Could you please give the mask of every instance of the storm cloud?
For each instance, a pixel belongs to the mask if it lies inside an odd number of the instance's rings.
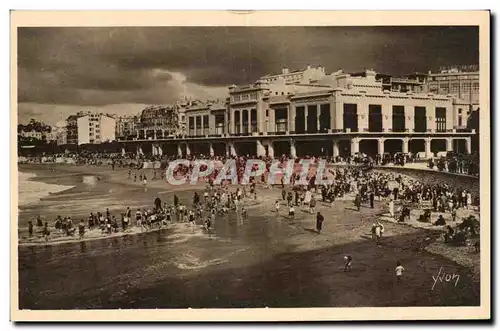
[[[199,99],[225,97],[228,85],[253,82],[264,74],[279,72],[284,65],[292,69],[313,65],[323,65],[329,73],[341,69],[348,72],[372,68],[377,71],[396,75],[435,70],[441,65],[460,64],[477,64],[479,56],[478,27],[226,27],[174,27],[66,28],[18,28],[18,85],[19,119],[24,119],[23,110],[29,108],[33,112],[37,104],[50,115],[49,105],[59,109],[91,108],[96,109],[124,104],[126,109],[135,109],[139,112],[144,104],[157,104],[172,103],[186,94]]]

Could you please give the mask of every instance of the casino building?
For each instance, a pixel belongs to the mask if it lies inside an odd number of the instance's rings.
[[[144,145],[149,144],[153,154],[174,153],[181,155],[200,153],[207,155],[241,155],[276,156],[284,154],[294,157],[310,155],[325,156],[345,156],[360,152],[369,155],[402,152],[411,152],[427,158],[440,152],[444,153],[448,151],[471,152],[471,136],[476,133],[466,128],[467,118],[470,102],[451,94],[441,95],[428,92],[415,92],[411,88],[403,92],[385,88],[383,80],[372,70],[366,70],[361,74],[347,74],[340,70],[327,75],[322,67],[314,68],[308,66],[305,70],[290,71],[285,68],[282,73],[264,76],[252,84],[229,87],[226,102],[204,102],[194,103],[184,109],[187,126],[183,136],[148,139],[136,139],[128,144],[142,154]]]

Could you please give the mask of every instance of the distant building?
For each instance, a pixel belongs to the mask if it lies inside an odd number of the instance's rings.
[[[427,80],[427,74],[416,73],[400,77],[384,74],[377,73],[375,77],[378,82],[379,80],[382,84],[382,88],[384,91],[401,92],[405,93],[407,92],[420,93],[425,91],[424,86]],[[351,77],[366,77],[366,71],[361,72],[351,73],[350,74]]]
[[[308,84],[312,82],[317,81],[321,79],[326,75],[325,70],[322,66],[316,67],[312,67],[309,65],[304,69],[290,71],[287,67],[282,68],[282,72],[278,74],[271,74],[261,77],[259,80],[266,83],[273,83],[280,82],[298,84]]]
[[[161,139],[178,134],[179,130],[179,111],[180,107],[177,105],[160,105],[156,106],[149,106],[142,111],[140,117],[140,122],[136,129],[136,139]]]
[[[111,115],[99,113],[85,112],[80,112],[67,118],[67,144],[95,144],[114,141],[116,138],[116,120]]]
[[[38,122],[32,118],[29,123],[25,125],[18,125],[18,137],[21,139],[33,139],[46,141],[50,141],[51,137],[52,128],[44,123]]]
[[[121,116],[116,118],[116,134],[117,140],[130,139],[130,137],[136,135],[136,130],[140,122],[140,116]]]
[[[471,153],[471,137],[476,135],[475,130],[467,127],[468,113],[468,101],[451,94],[442,95],[425,91],[430,75],[416,73],[401,78],[378,74],[373,70],[366,70],[361,73],[348,74],[340,70],[326,75],[322,67],[308,69],[291,71],[285,68],[281,74],[266,75],[254,83],[228,86],[228,99],[222,102],[200,101],[188,101],[171,106],[147,107],[141,114],[141,126],[135,139],[138,153],[150,152],[154,155],[188,155],[192,153],[208,155],[240,155],[275,156],[288,155],[292,157],[318,155],[344,157],[361,153],[373,156],[400,153],[413,153],[424,159],[452,151],[463,153]],[[175,136],[171,132],[181,132],[179,116],[180,112],[185,115],[187,125],[184,136]]]
[[[476,65],[469,65],[465,66],[443,67],[436,73],[429,72],[429,77],[426,84],[426,91],[436,94],[445,95],[451,95],[466,101],[475,108],[477,108],[479,104],[479,67]]]

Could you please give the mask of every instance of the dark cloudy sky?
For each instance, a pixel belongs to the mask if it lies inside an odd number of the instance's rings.
[[[18,85],[19,121],[23,123],[33,117],[53,124],[79,110],[109,111],[119,114],[135,114],[147,105],[171,103],[183,95],[190,95],[197,98],[224,97],[228,85],[252,82],[264,74],[280,71],[283,65],[293,69],[311,65],[323,65],[329,73],[341,69],[348,72],[372,68],[376,71],[398,75],[419,71],[434,70],[441,65],[458,64],[478,64],[478,29],[474,27],[270,27],[256,28],[234,27],[162,27],[128,28],[18,28]]]

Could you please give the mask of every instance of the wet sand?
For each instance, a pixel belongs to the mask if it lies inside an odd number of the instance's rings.
[[[314,231],[315,221],[313,216],[297,208],[295,220],[289,219],[283,207],[279,217],[272,212],[275,199],[280,196],[280,190],[259,188],[258,193],[262,200],[261,204],[250,209],[248,220],[239,219],[233,214],[218,218],[214,223],[214,232],[211,236],[198,228],[179,226],[153,232],[86,242],[44,246],[19,247],[20,308],[28,309],[186,308],[271,307],[357,307],[380,306],[458,306],[479,304],[479,282],[473,279],[471,270],[443,257],[427,252],[425,247],[435,241],[438,234],[432,230],[418,229],[399,224],[386,223],[382,245],[377,247],[370,237],[371,224],[384,213],[385,203],[377,201],[373,210],[364,206],[360,212],[355,211],[351,201],[336,201],[334,205],[318,203],[317,209],[325,215],[324,231],[319,235]],[[82,186],[55,196],[21,212],[25,220],[30,213],[47,211],[53,214],[57,206],[67,204],[66,210],[81,212],[79,206],[94,206],[95,202],[105,200],[97,206],[109,204],[121,211],[130,203],[151,205],[155,196],[161,191],[162,199],[174,199],[171,190],[175,190],[183,203],[191,202],[192,187],[169,187],[162,183],[152,183],[147,192],[138,184],[128,181],[125,169],[114,172],[110,169],[68,166],[57,170],[56,174],[63,175],[98,173],[105,177],[92,192],[86,194]],[[460,274],[459,284],[439,283],[432,289],[434,282],[431,276],[436,276],[441,266],[445,272]],[[402,284],[395,284],[394,268],[398,259],[407,270]],[[353,272],[343,272],[343,257],[349,253],[353,258]],[[77,198],[66,198],[65,194],[74,194]],[[107,196],[109,189],[115,193]]]

